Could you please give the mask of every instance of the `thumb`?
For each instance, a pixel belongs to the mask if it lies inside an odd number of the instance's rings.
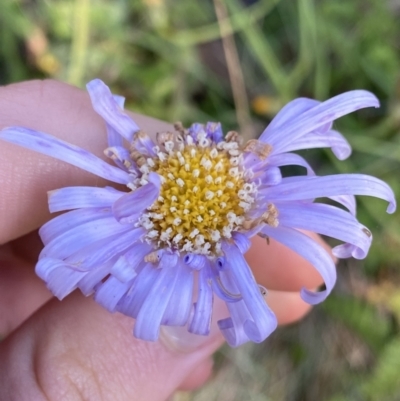
[[[92,400],[166,400],[178,387],[187,388],[199,385],[208,377],[211,367],[210,356],[222,343],[222,339],[217,330],[201,342],[191,342],[189,338],[180,338],[179,333],[162,332],[161,341],[152,343],[135,339],[132,335],[132,319],[121,315],[113,315],[103,309],[92,300],[86,299],[76,291],[61,303],[54,299],[43,307],[10,336],[0,344],[0,399],[37,400],[55,401],[60,399],[69,401]]]

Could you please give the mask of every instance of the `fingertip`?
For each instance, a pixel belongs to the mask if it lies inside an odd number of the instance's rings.
[[[210,357],[202,362],[192,370],[179,386],[179,390],[186,391],[191,391],[196,389],[204,385],[211,377],[214,363],[213,359]]]
[[[291,292],[273,291],[271,289],[266,297],[266,301],[275,314],[277,318],[279,325],[283,325],[290,324],[302,319],[306,315],[309,313],[312,308],[312,306],[307,303],[303,301],[299,293],[295,292]]]
[[[252,238],[252,245],[245,257],[251,268],[258,283],[272,290],[289,291],[300,291],[302,287],[311,288],[319,287],[323,282],[322,278],[316,269],[306,260],[301,256],[275,240],[271,239],[268,242],[262,238],[257,236]],[[307,233],[314,239],[331,254],[330,248],[317,234],[311,233]]]

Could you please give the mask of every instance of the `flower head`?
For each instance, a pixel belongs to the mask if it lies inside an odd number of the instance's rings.
[[[338,239],[344,243],[332,249],[337,257],[365,258],[372,240],[371,232],[356,220],[354,195],[369,195],[388,200],[390,214],[396,207],[393,192],[387,184],[373,177],[359,174],[345,174],[317,177],[307,161],[290,151],[307,148],[330,147],[339,159],[347,158],[352,150],[343,136],[331,128],[335,119],[363,107],[378,107],[378,100],[366,91],[353,91],[335,97],[323,103],[308,99],[296,99],[283,108],[258,139],[243,144],[239,135],[231,130],[224,138],[220,123],[194,124],[187,130],[179,123],[169,132],[160,132],[153,141],[123,110],[123,98],[113,95],[101,80],[93,80],[87,86],[94,108],[103,118],[107,126],[109,147],[104,152],[116,166],[107,163],[87,151],[43,133],[20,127],[9,127],[0,132],[0,138],[65,161],[115,183],[126,185],[124,191],[110,187],[68,187],[49,192],[49,207],[51,212],[68,211],[45,224],[39,232],[45,245],[35,271],[60,300],[78,287],[86,295],[93,294],[96,301],[113,313],[117,311],[136,319],[134,333],[136,337],[151,341],[157,340],[161,325],[186,326],[188,331],[200,335],[209,334],[214,295],[228,304],[229,316],[217,322],[229,345],[237,346],[247,341],[262,342],[276,327],[276,319],[266,302],[264,289],[257,284],[243,256],[250,246],[250,238],[255,235],[274,238],[301,255],[313,264],[325,281],[325,290],[318,292],[302,289],[301,296],[307,303],[314,304],[323,301],[333,288],[336,279],[335,266],[327,252],[300,230],[308,230]],[[280,166],[299,165],[305,167],[308,175],[282,178]],[[326,197],[342,207],[314,202],[319,197]]]

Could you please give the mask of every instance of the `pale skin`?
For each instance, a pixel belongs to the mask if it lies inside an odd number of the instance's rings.
[[[85,298],[76,291],[61,302],[51,297],[44,284],[34,273],[34,266],[42,246],[36,230],[51,218],[47,208],[47,191],[71,185],[103,186],[105,181],[68,164],[0,141],[0,180],[1,184],[0,217],[2,227],[0,236],[0,270],[0,334],[7,337],[0,343],[0,400],[75,401],[96,400],[166,400],[176,389],[194,389],[203,384],[211,374],[213,353],[224,341],[217,333],[201,346],[188,353],[170,349],[161,343],[150,343],[137,340],[132,336],[133,319],[117,314],[111,314],[99,306],[90,298]],[[103,159],[103,151],[106,147],[106,131],[102,119],[92,110],[88,95],[83,91],[55,81],[32,81],[0,88],[0,128],[15,125],[24,126],[51,134],[89,150]],[[280,324],[290,324],[302,318],[311,308],[301,300],[298,292],[302,286],[312,289],[321,285],[321,278],[309,263],[283,246],[271,240],[268,246],[265,239],[255,238],[251,249],[246,256],[258,282],[269,289],[268,302],[276,314]],[[166,123],[144,116],[131,114],[139,126],[152,135],[169,127]],[[315,239],[328,249],[316,235]]]

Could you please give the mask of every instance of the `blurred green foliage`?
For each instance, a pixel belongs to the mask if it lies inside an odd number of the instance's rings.
[[[234,36],[240,65],[232,66],[242,72],[251,109],[242,111],[251,115],[255,132],[260,132],[282,105],[299,95],[323,99],[344,91],[359,88],[373,91],[381,99],[382,108],[375,110],[365,110],[340,120],[336,127],[346,134],[355,151],[349,160],[339,161],[328,151],[308,151],[304,154],[317,167],[319,174],[357,172],[372,174],[387,181],[400,195],[400,181],[397,173],[400,161],[400,2],[396,0],[293,0],[225,1],[228,17],[217,22],[212,1],[153,0],[3,0],[0,15],[0,84],[35,78],[55,78],[82,87],[86,81],[98,76],[127,99],[127,107],[169,121],[180,120],[184,122],[219,120],[229,129],[238,127],[238,115],[232,95],[232,85],[238,84],[229,80],[219,29]],[[383,202],[361,198],[359,205],[359,218],[375,234],[370,256],[363,262],[347,261],[340,266],[338,284],[334,295],[300,324],[279,330],[263,345],[248,345],[238,350],[223,349],[216,356],[216,377],[208,386],[192,394],[178,394],[176,400],[237,400],[340,401],[344,400],[391,401],[400,400],[400,326],[399,217],[385,215]]]

